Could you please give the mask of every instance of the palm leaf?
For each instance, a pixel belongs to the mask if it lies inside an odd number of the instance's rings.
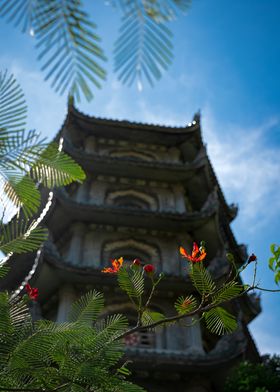
[[[39,248],[40,245],[46,240],[47,236],[47,229],[41,228],[39,227],[32,229],[32,223],[28,224],[24,219],[20,218],[14,218],[11,222],[5,225],[2,223],[0,223],[0,250],[6,254],[11,252],[16,253],[24,253],[33,251]]]
[[[8,75],[7,71],[5,72],[0,71],[0,145],[5,141],[9,134],[10,134],[21,129],[25,126],[25,122],[27,110],[23,92],[13,76],[14,75]]]
[[[135,7],[124,15],[120,31],[120,35],[115,44],[114,55],[115,53],[115,70],[118,74],[118,78],[125,84],[130,85],[137,79],[138,89],[142,89],[142,80],[145,78],[151,86],[153,83],[160,78],[163,70],[166,70],[171,63],[172,57],[172,53],[171,32],[167,27],[151,18],[142,9]]]
[[[205,320],[207,328],[213,333],[220,335],[222,335],[228,333],[232,333],[237,327],[237,322],[235,317],[224,309],[225,308],[220,307],[216,307],[211,309],[203,314],[203,316]]]
[[[94,290],[89,292],[73,304],[69,316],[69,320],[81,323],[85,323],[91,325],[98,317],[104,306],[104,298],[102,294]]]

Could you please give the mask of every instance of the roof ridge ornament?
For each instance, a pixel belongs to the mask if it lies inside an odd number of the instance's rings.
[[[75,104],[74,96],[70,93],[69,92],[68,99],[68,103],[67,101],[68,105],[68,109],[74,108]]]
[[[200,108],[194,115],[193,117],[193,121],[194,121],[198,124],[200,124],[201,114]]]

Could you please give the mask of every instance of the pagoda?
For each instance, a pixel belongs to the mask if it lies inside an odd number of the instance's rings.
[[[189,250],[194,242],[206,241],[207,251],[207,268],[215,279],[222,279],[230,271],[226,253],[230,251],[238,265],[242,265],[247,258],[246,247],[238,245],[229,225],[237,213],[237,206],[227,204],[207,154],[201,133],[200,115],[196,114],[191,123],[184,127],[171,127],[95,118],[82,114],[70,103],[67,117],[57,137],[66,152],[84,168],[87,177],[85,182],[53,190],[51,197],[51,206],[43,221],[49,231],[49,240],[45,243],[43,252],[34,257],[19,256],[10,262],[16,266],[17,274],[11,273],[6,280],[6,286],[15,289],[20,286],[31,270],[34,274],[31,280],[32,285],[39,288],[40,295],[38,304],[33,313],[35,318],[41,317],[62,322],[67,320],[67,314],[72,303],[82,294],[93,288],[104,293],[106,300],[106,314],[122,313],[127,315],[129,322],[134,323],[135,315],[127,298],[119,289],[114,276],[102,274],[101,269],[109,265],[111,260],[123,256],[125,260],[139,259],[144,263],[152,263],[156,268],[157,273],[164,272],[165,278],[158,287],[152,307],[168,316],[175,315],[174,302],[178,297],[194,290],[186,271],[186,265],[178,252],[180,245]],[[126,356],[133,361],[130,367],[133,373],[133,380],[151,392],[205,392],[222,391],[224,379],[232,367],[242,359],[258,360],[259,355],[247,327],[260,311],[258,300],[252,296],[247,295],[229,302],[228,309],[238,317],[238,330],[232,334],[220,337],[212,334],[198,321],[192,325],[190,319],[156,331],[144,331],[126,338]],[[50,194],[43,190],[46,201]]]

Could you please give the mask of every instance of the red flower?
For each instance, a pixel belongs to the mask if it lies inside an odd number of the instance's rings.
[[[199,262],[203,260],[206,256],[206,252],[204,247],[200,247],[200,249],[197,244],[194,241],[193,245],[193,249],[191,254],[188,254],[186,250],[182,247],[180,247],[180,252],[182,256],[186,258],[190,261],[196,263],[194,262]]]
[[[123,257],[122,257],[117,260],[118,259],[111,260],[112,266],[112,267],[105,268],[100,272],[107,273],[117,273],[122,266],[123,262]]]
[[[249,256],[248,261],[248,263],[255,261],[256,261],[257,258],[255,254],[253,253]]]
[[[36,301],[39,293],[38,292],[38,288],[32,288],[28,282],[25,286],[25,288],[30,299]]]
[[[136,259],[135,258],[132,264],[132,265],[136,266],[140,266],[141,265],[141,261],[137,258]]]
[[[155,270],[155,268],[152,264],[148,264],[143,267],[144,271],[148,274],[153,274]]]

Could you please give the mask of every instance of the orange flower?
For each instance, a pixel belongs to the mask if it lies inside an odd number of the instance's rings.
[[[191,254],[188,254],[184,248],[182,247],[180,247],[180,252],[182,256],[186,258],[193,263],[203,261],[206,256],[206,252],[204,247],[199,248],[197,244],[194,241],[193,245],[193,249]]]
[[[123,257],[122,257],[118,259],[111,260],[112,266],[113,267],[105,268],[100,272],[107,273],[117,273],[122,266],[123,262]]]

